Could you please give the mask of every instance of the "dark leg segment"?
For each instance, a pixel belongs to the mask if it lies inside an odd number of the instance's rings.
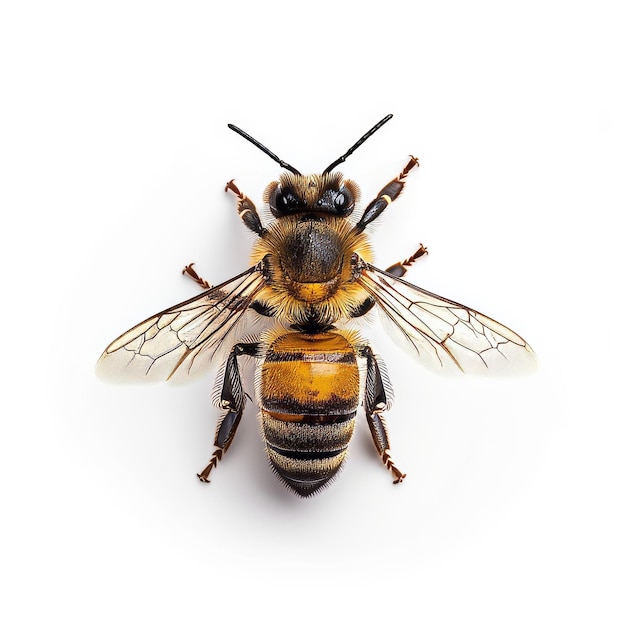
[[[239,215],[243,222],[247,227],[261,237],[266,233],[266,229],[262,225],[259,215],[253,202],[248,197],[241,193],[237,186],[235,184],[233,179],[226,184],[225,191],[231,191],[238,197],[237,210]]]
[[[406,475],[397,468],[391,458],[389,439],[382,412],[388,408],[389,404],[387,395],[379,367],[374,354],[369,346],[363,346],[359,351],[360,355],[366,359],[366,377],[364,399],[364,406],[367,420],[374,443],[383,463],[392,474],[395,484],[402,482]]]
[[[238,367],[237,358],[242,355],[255,356],[259,353],[259,343],[242,343],[234,345],[225,363],[224,378],[219,402],[220,408],[227,410],[218,423],[214,443],[216,448],[208,464],[197,477],[203,482],[209,482],[209,474],[228,449],[233,440],[245,406],[245,396]]]
[[[383,212],[390,203],[398,198],[404,186],[404,180],[408,174],[414,167],[419,166],[418,158],[411,156],[409,161],[398,177],[391,181],[381,189],[376,198],[368,205],[356,226],[356,230],[362,231]]]

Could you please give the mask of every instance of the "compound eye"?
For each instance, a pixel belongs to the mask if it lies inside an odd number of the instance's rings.
[[[278,185],[271,194],[269,201],[270,209],[275,216],[280,216],[297,211],[300,207],[300,202],[297,196],[289,189],[282,189]]]
[[[346,215],[352,212],[354,203],[352,195],[348,189],[342,186],[339,191],[335,195],[333,199],[333,208],[337,215]]]
[[[296,210],[299,206],[299,200],[293,192],[287,190],[280,194],[281,207],[284,211],[289,212]]]

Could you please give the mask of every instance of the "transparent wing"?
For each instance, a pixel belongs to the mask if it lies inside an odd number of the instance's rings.
[[[385,318],[389,321],[392,336],[402,344],[408,344],[426,364],[436,369],[449,369],[475,373],[522,373],[533,369],[536,364],[535,354],[524,339],[502,324],[472,309],[419,288],[366,263],[358,281],[376,301]]]
[[[236,277],[193,298],[155,315],[127,331],[109,345],[98,360],[96,367],[97,374],[104,379],[119,381],[152,381],[167,380],[201,372],[206,369],[226,338],[234,332],[255,297],[265,284],[261,262]]]

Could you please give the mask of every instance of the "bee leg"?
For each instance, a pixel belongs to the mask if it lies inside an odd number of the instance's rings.
[[[211,289],[211,285],[205,280],[199,276],[193,267],[196,263],[191,263],[182,270],[182,275],[187,275],[191,278],[205,290]]]
[[[390,203],[398,198],[404,186],[404,180],[408,174],[414,167],[419,166],[419,162],[417,158],[411,156],[409,161],[400,174],[381,189],[377,196],[366,208],[361,218],[355,227],[358,232],[362,231],[384,211]]]
[[[238,411],[229,410],[219,421],[214,442],[216,447],[207,466],[197,475],[201,482],[210,483],[209,474],[221,459],[233,440],[243,412],[243,404]]]
[[[397,277],[401,277],[405,275],[412,264],[423,255],[428,254],[427,248],[420,244],[420,248],[408,258],[401,262],[389,266],[385,271],[390,274]],[[359,317],[364,315],[372,309],[376,303],[376,300],[372,297],[368,297],[352,312],[351,317]]]
[[[428,254],[427,248],[420,243],[419,249],[409,257],[403,261],[395,264],[387,268],[385,271],[393,276],[400,277],[404,276],[407,272],[409,267],[418,259],[424,255]]]
[[[244,224],[251,230],[260,236],[263,236],[267,231],[262,225],[261,221],[254,203],[246,196],[240,192],[233,179],[226,184],[225,191],[231,191],[238,197],[237,207],[237,211]]]
[[[379,365],[374,354],[369,346],[364,346],[360,348],[360,355],[366,359],[366,378],[364,396],[364,406],[367,420],[374,443],[383,463],[392,474],[394,484],[402,482],[406,475],[397,468],[391,458],[389,439],[385,422],[382,413],[389,408],[392,391],[389,381],[383,379]]]
[[[220,395],[219,406],[227,411],[218,423],[214,443],[216,447],[208,464],[198,475],[201,482],[209,483],[209,474],[231,445],[242,416],[245,405],[245,396],[238,367],[237,358],[242,355],[255,356],[259,353],[260,343],[240,343],[233,346],[226,361],[224,369],[224,378]]]

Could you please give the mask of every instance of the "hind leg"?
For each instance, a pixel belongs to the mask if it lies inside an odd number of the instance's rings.
[[[367,420],[375,447],[383,463],[392,474],[394,484],[402,482],[406,475],[399,470],[391,458],[389,438],[383,415],[384,411],[388,409],[390,405],[392,391],[389,381],[384,380],[379,365],[373,352],[369,346],[363,346],[360,350],[360,355],[366,359],[366,377],[364,397],[364,406]]]
[[[218,423],[214,443],[216,447],[208,464],[198,475],[201,482],[209,483],[209,475],[231,445],[242,416],[245,405],[245,394],[242,384],[237,360],[240,355],[254,356],[258,354],[259,343],[239,343],[233,347],[227,359],[224,370],[224,378],[220,395],[219,406],[227,411]]]

